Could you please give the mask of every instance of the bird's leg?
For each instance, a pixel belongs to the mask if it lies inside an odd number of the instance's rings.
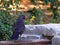
[[[21,35],[19,35],[20,39],[21,41]]]
[[[20,36],[20,41],[21,39],[21,34]]]

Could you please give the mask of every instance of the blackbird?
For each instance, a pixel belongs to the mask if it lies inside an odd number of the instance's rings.
[[[20,34],[20,37],[25,30],[25,27],[24,22],[25,16],[23,15],[19,15],[18,19],[17,19],[12,28],[13,32],[13,34],[10,38],[14,40],[17,40],[19,36]]]

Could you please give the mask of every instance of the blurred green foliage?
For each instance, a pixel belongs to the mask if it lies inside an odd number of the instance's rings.
[[[7,9],[5,10],[0,10],[0,41],[7,40],[9,40],[11,35],[13,34],[12,29],[12,27],[18,16],[14,15],[10,15],[9,10],[11,9],[8,8],[11,3],[12,5],[12,2],[8,2],[5,0],[1,0],[2,3],[3,1],[4,7],[2,6],[0,6],[0,9],[3,8]],[[12,1],[13,0],[11,0],[11,1]],[[18,0],[16,0],[16,1],[17,1]]]
[[[2,10],[0,10],[0,40],[9,40],[11,35],[12,35],[12,27],[17,18],[17,16],[11,16],[9,13],[9,12]]]
[[[49,8],[52,12],[53,13],[52,16],[53,14],[53,19],[51,21],[55,23],[56,23],[57,19],[60,18],[60,14],[56,11],[58,11],[58,7],[60,6],[60,3],[56,2],[59,0],[45,0],[43,1],[47,4],[46,5],[50,2],[51,3],[51,7]],[[54,8],[54,6],[55,6],[55,7]]]
[[[51,7],[46,10],[51,11],[52,11],[52,15],[53,17],[50,22],[51,23],[57,23],[58,19],[60,19],[60,14],[58,12],[58,8],[60,5],[60,3],[57,2],[57,0],[43,0],[44,4],[46,5],[50,2],[51,3]],[[37,9],[33,9],[33,11],[36,13],[34,14],[37,18],[38,20],[39,18],[39,14],[40,16],[41,12],[38,11],[37,13]],[[43,14],[45,12],[42,12],[42,14],[44,15],[46,14]],[[42,11],[41,8],[40,11]],[[33,1],[32,0],[32,2],[33,2]],[[35,3],[35,2],[34,1],[34,3]],[[54,8],[54,6],[55,6],[55,7]],[[38,12],[39,12],[39,13],[38,14]],[[41,16],[40,17],[41,19]],[[40,22],[41,22],[41,21],[40,20]]]

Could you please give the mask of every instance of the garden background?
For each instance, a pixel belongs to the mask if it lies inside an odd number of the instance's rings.
[[[0,0],[0,40],[9,40],[11,35],[13,34],[12,31],[12,27],[14,23],[18,17],[18,16],[22,14],[26,16],[28,18],[24,21],[25,25],[28,24],[33,24],[31,25],[36,24],[40,24],[53,23],[60,23],[60,0]]]

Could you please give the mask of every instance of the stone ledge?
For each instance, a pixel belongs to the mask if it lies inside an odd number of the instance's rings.
[[[42,39],[44,40],[35,41],[31,42],[27,41],[29,42],[23,41],[0,41],[0,45],[47,45],[51,43],[51,41],[46,39]]]

